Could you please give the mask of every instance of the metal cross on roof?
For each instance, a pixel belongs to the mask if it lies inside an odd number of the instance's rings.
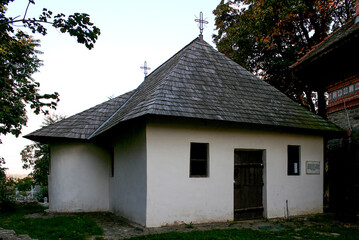
[[[145,77],[146,77],[148,73],[147,70],[151,70],[152,69],[147,66],[147,62],[145,60],[144,62],[144,66],[139,67],[142,69],[144,69],[144,73]]]
[[[208,24],[209,22],[203,19],[203,14],[204,13],[200,12],[200,18],[195,19],[195,23],[196,22],[200,23],[198,24],[200,31],[200,37],[203,38],[202,33],[203,33],[204,25],[202,24]]]

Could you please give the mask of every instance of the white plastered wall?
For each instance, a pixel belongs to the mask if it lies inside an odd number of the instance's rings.
[[[109,211],[109,187],[108,183],[109,173],[109,164],[110,156],[107,150],[94,144],[88,143],[59,143],[50,145],[51,153],[51,159],[49,181],[49,189],[50,211],[61,212],[99,211]]]
[[[145,124],[138,124],[140,125],[130,126],[116,135],[120,136],[114,141],[114,176],[110,180],[110,210],[117,214],[142,225],[146,225],[146,145]]]
[[[323,180],[323,137],[249,130],[239,130],[228,128],[198,127],[182,124],[153,123],[148,124],[146,129],[147,155],[147,206],[146,227],[154,227],[168,224],[187,223],[194,223],[233,220],[233,185],[234,149],[256,149],[265,150],[264,199],[265,217],[271,218],[278,217],[284,217],[286,213],[286,201],[288,200],[289,215],[296,215],[322,212]],[[189,178],[190,148],[190,142],[209,143],[209,178]],[[301,145],[301,151],[300,176],[287,176],[287,145]],[[321,166],[320,175],[307,175],[305,171],[305,161],[319,161]]]

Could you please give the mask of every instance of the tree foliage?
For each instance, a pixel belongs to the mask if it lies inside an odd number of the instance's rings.
[[[6,163],[5,162],[4,158],[0,157],[0,212],[3,212],[12,210],[14,206],[14,202],[13,201],[10,197],[11,194],[13,194],[13,187],[14,183],[13,179],[6,176],[6,170],[8,169],[2,166]],[[2,143],[0,139],[0,144]]]
[[[85,45],[89,49],[93,48],[99,34],[100,30],[90,22],[89,14],[83,13],[75,13],[67,17],[61,13],[55,15],[52,11],[44,8],[42,14],[37,18],[30,18],[26,17],[28,9],[35,1],[29,0],[24,16],[8,17],[6,15],[8,4],[15,0],[0,0],[0,106],[0,134],[5,134],[10,133],[17,136],[21,133],[22,127],[27,121],[25,105],[29,105],[32,110],[37,114],[41,113],[48,114],[49,109],[55,109],[59,98],[58,93],[44,94],[39,93],[40,84],[31,77],[33,73],[38,72],[42,63],[38,56],[41,52],[37,49],[39,42],[22,29],[29,30],[33,33],[47,34],[47,25],[57,28],[63,33],[67,33],[77,38],[78,42]]]
[[[15,187],[16,187],[18,191],[29,191],[31,190],[31,186],[33,186],[35,182],[34,182],[33,178],[32,178],[28,176],[24,178],[20,178],[16,180]]]
[[[42,186],[47,186],[48,184],[49,167],[50,159],[50,149],[48,144],[39,143],[35,143],[30,145],[25,146],[21,153],[21,157],[23,164],[24,169],[32,169],[31,174],[36,183]],[[43,126],[47,126],[65,118],[63,116],[55,115],[45,117],[43,124]]]
[[[289,67],[326,37],[334,30],[340,27],[355,14],[354,0],[285,0],[281,1],[271,0],[232,0],[226,1],[222,0],[214,11],[218,33],[213,38],[219,51],[225,54],[238,63],[261,77],[296,101],[308,107],[314,112],[317,108],[315,98],[311,98],[315,91],[320,101],[324,99],[324,91],[312,88],[307,82],[300,82],[292,77]],[[319,114],[323,116],[323,109],[319,109]]]
[[[48,114],[50,109],[55,109],[60,95],[56,92],[48,94],[40,94],[39,90],[40,84],[33,79],[32,75],[38,71],[42,63],[38,56],[41,52],[37,49],[39,46],[39,41],[34,39],[26,30],[28,30],[32,33],[39,33],[43,35],[47,34],[47,25],[58,29],[63,33],[67,33],[71,36],[75,36],[78,42],[85,45],[88,49],[92,49],[100,33],[100,29],[93,25],[88,14],[84,13],[75,13],[67,17],[63,13],[55,14],[44,7],[42,14],[37,18],[31,18],[27,17],[27,12],[30,6],[35,3],[35,0],[29,0],[27,7],[23,16],[9,17],[6,16],[9,4],[15,0],[0,0],[0,136],[5,135],[9,133],[18,136],[21,132],[22,126],[26,125],[27,119],[26,111],[25,107],[28,105],[32,111],[37,114],[41,113]],[[5,162],[4,158],[0,157],[0,209],[8,203],[7,192],[7,186],[11,181],[5,174],[6,169],[2,167]]]
[[[35,143],[30,145],[26,145],[24,149],[21,152],[21,156],[23,163],[23,168],[25,169],[29,169],[33,168],[32,172],[31,174],[36,183],[42,186],[47,186],[48,184],[48,180],[47,180],[49,173],[49,169],[50,155],[49,146],[46,144],[39,143]]]

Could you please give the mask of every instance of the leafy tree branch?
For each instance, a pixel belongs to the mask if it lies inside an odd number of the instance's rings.
[[[22,127],[27,123],[27,115],[25,107],[27,105],[37,114],[41,113],[48,114],[50,109],[56,109],[57,102],[59,101],[59,94],[56,92],[49,94],[40,94],[39,91],[40,84],[31,77],[42,66],[42,62],[37,56],[42,53],[38,49],[40,43],[22,29],[15,29],[15,23],[22,23],[21,27],[29,30],[33,33],[47,34],[46,24],[72,36],[76,37],[78,42],[84,44],[88,49],[92,49],[97,39],[100,34],[100,30],[91,22],[88,14],[84,13],[74,13],[67,18],[61,13],[54,15],[52,11],[44,8],[42,14],[37,18],[27,18],[27,14],[31,5],[35,4],[35,0],[29,0],[22,19],[19,16],[15,17],[7,17],[6,14],[8,8],[8,4],[15,0],[0,0],[0,91],[0,134],[5,134],[10,133],[17,136],[21,133]]]
[[[32,169],[31,174],[36,183],[42,186],[47,186],[48,184],[49,167],[50,161],[50,149],[48,144],[38,143],[33,143],[35,144],[26,145],[20,154],[23,164],[23,169]],[[65,118],[64,116],[56,115],[49,115],[44,118],[43,126],[48,126],[52,124]]]
[[[12,134],[17,137],[21,134],[22,128],[27,122],[27,117],[26,106],[29,106],[31,110],[36,114],[48,114],[50,109],[55,109],[59,100],[59,95],[57,92],[44,94],[40,94],[40,83],[31,77],[42,66],[42,62],[38,57],[42,52],[38,50],[39,45],[39,40],[35,39],[24,30],[30,30],[33,34],[38,33],[46,35],[48,26],[58,29],[63,33],[67,33],[71,36],[75,36],[78,42],[85,45],[88,49],[92,49],[100,33],[100,29],[95,26],[90,20],[89,14],[83,13],[75,13],[67,17],[63,13],[54,14],[49,9],[44,8],[41,14],[38,18],[28,18],[27,13],[32,4],[35,4],[35,0],[29,0],[22,19],[20,16],[10,17],[6,16],[9,3],[16,1],[14,0],[0,0],[0,135]],[[8,181],[5,174],[6,169],[2,166],[5,162],[4,158],[0,157],[0,198],[4,197],[4,201],[0,199],[0,204],[6,200],[5,188],[2,188]]]
[[[252,72],[258,75],[294,100],[320,115],[326,118],[325,99],[325,89],[315,89],[310,82],[302,82],[292,76],[289,66],[293,64],[301,57],[322,41],[333,31],[340,27],[353,17],[355,11],[354,0],[333,0],[329,1],[311,0],[286,0],[282,1],[270,0],[222,0],[214,11],[216,28],[218,32],[213,38],[219,51],[223,53]],[[311,98],[314,94],[317,98]]]

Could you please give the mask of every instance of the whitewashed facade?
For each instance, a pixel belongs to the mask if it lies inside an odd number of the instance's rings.
[[[251,149],[264,150],[264,177],[263,195],[264,217],[271,218],[318,213],[323,211],[323,137],[311,135],[297,134],[269,131],[249,130],[230,127],[175,122],[169,123],[162,121],[148,121],[147,123],[117,134],[114,144],[114,176],[110,177],[110,155],[104,149],[93,144],[74,144],[54,145],[51,150],[51,173],[49,177],[50,201],[50,211],[112,211],[146,227],[156,227],[170,224],[233,221],[233,189],[234,149]],[[209,176],[202,178],[190,178],[189,171],[191,142],[209,143]],[[287,176],[287,145],[297,145],[301,146],[300,176]],[[306,161],[320,162],[320,174],[306,174]]]
[[[109,167],[110,155],[103,147],[90,143],[59,143],[50,145],[51,156],[50,173],[48,177],[49,191],[49,210],[56,212],[72,212],[95,211],[107,211],[109,208]]]
[[[170,224],[230,221],[235,219],[263,217],[272,218],[323,212],[323,138],[342,134],[343,130],[332,123],[310,112],[264,81],[258,78],[219,52],[200,37],[195,39],[145,78],[139,87],[56,123],[24,136],[32,140],[51,144],[51,167],[49,179],[50,210],[63,212],[70,211],[111,211],[146,227],[155,227]]]

